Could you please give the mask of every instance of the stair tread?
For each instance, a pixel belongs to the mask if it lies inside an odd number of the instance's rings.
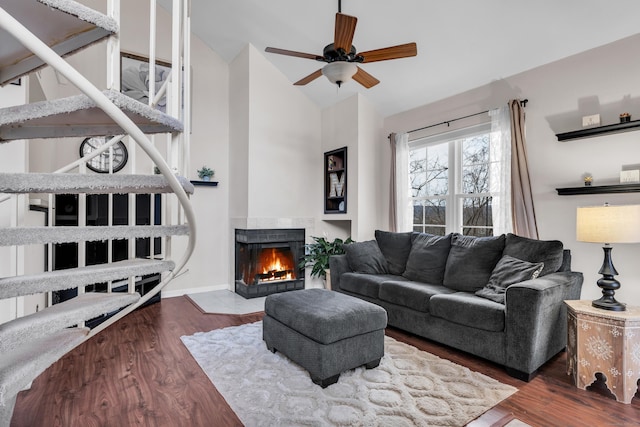
[[[119,309],[137,302],[140,298],[139,293],[123,293],[119,292],[109,293],[84,293],[62,303],[53,305],[35,313],[9,321],[0,325],[0,355],[19,347],[26,340],[31,340],[46,336],[53,331],[70,327],[104,314],[110,313]]]
[[[52,243],[64,243],[84,241],[93,241],[114,240],[134,238],[161,237],[179,235],[187,235],[190,229],[187,225],[156,225],[152,226],[89,226],[85,227],[65,226],[47,227],[49,226],[0,228],[0,246],[39,244]]]
[[[13,106],[0,109],[0,141],[6,141],[20,139],[43,138],[82,137],[87,135],[100,136],[122,135],[126,132],[116,123],[86,95],[82,94],[70,97],[21,105]],[[146,134],[174,132],[179,132],[183,130],[182,122],[173,117],[125,95],[115,90],[110,89],[102,92]]]
[[[51,333],[47,336],[37,340],[30,341],[10,352],[0,353],[0,405],[3,405],[60,358],[78,345],[83,342],[89,332],[89,328],[72,328]]]
[[[4,0],[2,6],[5,10],[46,44],[53,49],[61,56],[65,56],[101,40],[119,31],[118,22],[103,14],[71,0]],[[45,65],[41,59],[36,56],[5,30],[0,29],[0,39],[2,43],[0,47],[0,86],[38,69]]]
[[[0,193],[38,193],[69,194],[88,193],[86,194],[131,193],[147,194],[152,193],[168,193],[173,192],[166,178],[161,175],[135,175],[113,174],[88,174],[66,173],[0,173]],[[187,194],[193,194],[194,186],[187,178],[180,176],[175,176]]]
[[[56,291],[74,288],[85,285],[123,279],[132,276],[140,276],[170,271],[175,268],[175,262],[167,260],[133,259],[105,264],[101,264],[77,268],[73,268],[29,275],[0,278],[0,299],[8,298],[52,291]]]

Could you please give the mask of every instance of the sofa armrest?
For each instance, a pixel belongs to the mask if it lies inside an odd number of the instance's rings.
[[[331,255],[329,261],[330,270],[331,278],[331,286],[332,290],[338,291],[342,291],[340,284],[341,275],[347,272],[351,272],[352,271],[347,260],[346,255]]]
[[[553,356],[564,349],[566,345],[566,336],[567,320],[564,300],[579,299],[583,280],[583,273],[567,271],[569,272],[558,272],[507,287],[505,302],[506,316],[506,347],[505,362],[506,367],[529,375]]]

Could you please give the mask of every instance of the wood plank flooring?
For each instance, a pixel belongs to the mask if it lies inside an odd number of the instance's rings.
[[[241,426],[241,423],[180,341],[180,336],[261,320],[263,314],[252,314],[243,316],[203,314],[185,297],[169,298],[136,311],[68,354],[34,381],[32,388],[19,394],[11,427],[61,426],[65,427],[184,426]],[[576,390],[565,371],[566,354],[562,353],[544,366],[537,377],[528,384],[508,376],[502,367],[406,333],[389,327],[387,335],[519,388],[518,392],[469,425],[474,427],[501,426],[515,418],[534,426],[640,426],[640,394],[636,394],[631,405],[624,405],[594,391]]]

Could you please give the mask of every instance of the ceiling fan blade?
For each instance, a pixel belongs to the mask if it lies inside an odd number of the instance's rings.
[[[364,63],[367,63],[415,56],[417,55],[417,47],[416,43],[409,43],[400,45],[379,49],[359,53],[357,54],[364,58]]]
[[[334,49],[342,49],[348,53],[350,52],[358,18],[340,13],[336,13],[334,41]]]
[[[271,47],[266,47],[265,52],[278,54],[283,55],[303,58],[316,60],[320,61],[324,61],[324,58],[322,56],[311,54],[299,52]]]
[[[376,85],[381,82],[370,74],[364,71],[362,68],[358,67],[358,71],[356,73],[353,77],[354,80],[362,85],[367,89]]]
[[[311,82],[321,76],[322,76],[322,69],[320,69],[316,71],[305,77],[294,83],[294,85],[305,85]]]

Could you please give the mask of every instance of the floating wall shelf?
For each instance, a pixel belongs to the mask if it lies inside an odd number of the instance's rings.
[[[218,182],[216,181],[210,181],[194,180],[189,181],[194,185],[197,186],[212,186],[216,187],[218,186]]]
[[[595,186],[589,186],[565,188],[556,188],[558,195],[576,195],[599,194],[608,194],[633,193],[640,192],[640,184],[619,184],[615,185]]]
[[[562,141],[599,136],[599,135],[617,133],[627,132],[635,130],[640,130],[640,120],[632,121],[588,128],[568,132],[556,134],[558,141]]]

